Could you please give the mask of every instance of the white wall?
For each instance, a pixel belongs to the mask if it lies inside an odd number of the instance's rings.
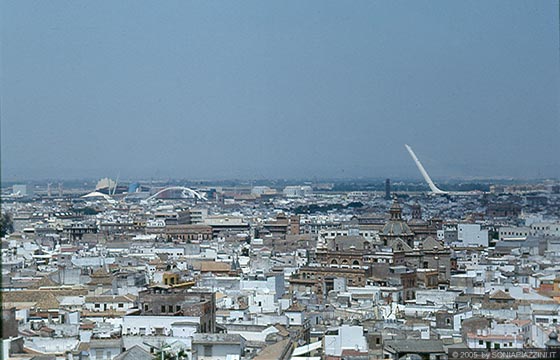
[[[342,326],[331,330],[338,330],[338,335],[325,335],[323,341],[325,352],[326,355],[341,356],[343,349],[351,349],[361,351],[368,351],[367,342],[365,337],[363,334],[363,327],[361,326],[342,325]]]
[[[462,320],[470,318],[474,315],[472,311],[467,311],[463,313],[458,313],[453,316],[453,327],[455,332],[460,332],[462,328]]]
[[[179,326],[175,328],[172,324],[178,322],[186,321],[199,324],[200,320],[199,317],[180,316],[124,316],[123,320],[122,333],[124,335],[155,335],[155,328],[163,327],[164,334],[168,336],[172,335],[173,331],[177,331],[178,334],[185,334],[186,330],[182,331]],[[141,332],[141,328],[146,329]]]
[[[193,359],[200,360],[228,360],[232,358],[231,355],[241,356],[241,350],[240,345],[234,344],[215,344],[211,345],[210,354],[205,356],[205,346],[201,344],[197,344],[193,346],[194,353]]]
[[[503,240],[507,238],[526,238],[531,233],[531,229],[526,227],[500,227],[499,230],[499,240]]]
[[[197,332],[198,326],[196,325],[192,325],[174,324],[176,325],[171,325],[172,335],[173,337],[184,338],[188,338],[193,336],[193,334]]]
[[[240,281],[240,290],[266,290],[275,295],[275,301],[279,299],[284,293],[284,280],[282,274],[277,276],[269,276],[264,280],[246,280],[244,279]]]
[[[280,332],[274,326],[270,326],[262,331],[251,331],[247,330],[247,331],[231,329],[228,330],[228,334],[237,334],[242,336],[245,340],[250,341],[261,342],[265,342],[268,335]]]
[[[416,305],[427,305],[429,302],[436,306],[442,306],[447,305],[453,307],[455,302],[456,297],[459,296],[457,292],[446,291],[442,290],[416,290]]]
[[[275,305],[275,293],[255,293],[248,296],[249,306],[249,311],[252,313],[268,313],[277,312],[278,306]]]
[[[560,222],[537,222],[539,223],[535,223],[531,224],[531,230],[534,235],[551,236],[560,236]]]
[[[73,338],[55,338],[57,339],[49,338],[34,337],[32,338],[24,338],[24,345],[29,347],[46,353],[65,353],[66,351],[70,351],[76,347],[79,341]]]
[[[458,241],[462,242],[463,246],[488,246],[488,230],[481,230],[480,225],[476,224],[458,224],[457,233],[458,231]]]
[[[3,339],[2,342],[2,360],[7,360],[9,357],[9,352],[11,340],[9,339]]]
[[[288,324],[298,326],[303,325],[304,317],[302,312],[285,312],[285,314],[288,319]]]
[[[118,301],[114,302],[102,301],[104,302],[98,301],[94,301],[92,302],[88,302],[84,303],[84,308],[90,311],[96,312],[100,312],[110,310],[114,310],[123,312],[127,311],[134,306],[133,302]],[[119,307],[119,304],[122,304],[122,307]],[[96,304],[100,306],[96,307]]]

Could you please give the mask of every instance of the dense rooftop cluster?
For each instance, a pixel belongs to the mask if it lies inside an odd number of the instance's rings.
[[[491,186],[491,191],[474,196],[434,196],[404,191],[392,196],[373,191],[336,191],[326,184],[277,188],[265,186],[210,187],[194,190],[178,187],[168,190],[137,185],[120,187],[106,180],[95,193],[81,189],[32,194],[19,184],[17,195],[2,198],[2,303],[5,358],[57,358],[89,360],[206,359],[360,359],[445,358],[452,349],[542,349],[558,347],[557,335],[560,325],[560,197],[558,184]]]

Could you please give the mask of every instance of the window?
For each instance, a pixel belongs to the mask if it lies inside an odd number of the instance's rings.
[[[181,310],[181,306],[180,305],[176,305],[176,312],[179,312]]]
[[[479,340],[479,345],[483,345],[484,344],[483,340]]]
[[[100,308],[100,304],[97,303],[93,306],[96,308]]]
[[[123,303],[119,303],[118,306],[119,308],[123,308],[124,306],[124,304]]]
[[[161,305],[161,312],[164,313],[165,313],[165,308],[166,310],[165,305]]]
[[[210,345],[204,345],[203,352],[205,357],[206,356],[212,356],[212,346]]]
[[[169,313],[173,313],[173,305],[169,305],[168,307],[168,311]]]

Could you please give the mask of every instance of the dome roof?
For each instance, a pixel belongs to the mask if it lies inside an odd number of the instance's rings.
[[[414,234],[409,227],[407,223],[402,220],[396,221],[392,220],[385,224],[382,230],[380,235],[385,236],[397,236],[399,237],[414,236]]]
[[[389,212],[391,216],[389,221],[385,225],[382,230],[380,234],[381,236],[402,237],[410,237],[415,235],[411,230],[406,222],[402,218],[402,211],[399,203],[397,198],[395,197],[393,202],[390,208]]]
[[[546,347],[550,349],[560,349],[560,342],[558,342],[558,334],[554,331],[552,331],[549,335],[549,339],[545,344]]]

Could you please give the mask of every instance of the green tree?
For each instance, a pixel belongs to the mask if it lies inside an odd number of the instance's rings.
[[[74,210],[78,213],[80,213],[86,215],[95,215],[99,213],[95,208],[89,207],[85,207],[83,208]]]
[[[0,236],[3,237],[10,233],[14,231],[13,225],[13,221],[12,216],[8,213],[3,213],[0,218]]]
[[[171,351],[168,349],[161,349],[157,351],[156,351],[153,357],[153,360],[183,360],[188,359],[188,355],[186,351],[183,349],[181,349],[177,352]]]

